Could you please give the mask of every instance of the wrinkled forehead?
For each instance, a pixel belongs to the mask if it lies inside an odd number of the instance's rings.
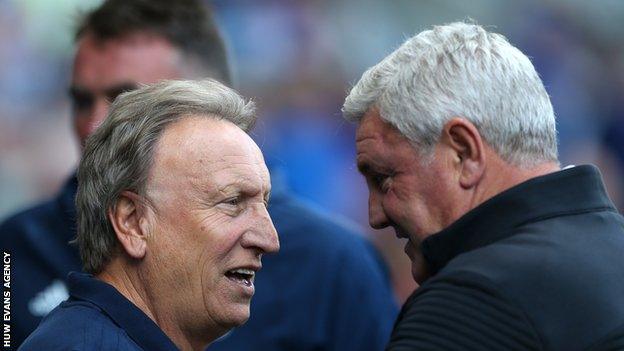
[[[216,160],[212,166],[213,172],[211,172],[209,179],[209,183],[204,184],[207,189],[215,189],[219,191],[232,187],[243,189],[249,192],[259,193],[260,192],[268,192],[270,188],[270,177],[267,167],[261,159],[252,157],[248,155],[241,156],[237,155],[227,155]]]
[[[365,143],[366,144],[372,141],[393,142],[403,138],[399,131],[389,123],[382,119],[377,109],[372,108],[367,111],[362,118],[356,130],[356,143],[359,144]]]
[[[266,188],[269,178],[269,174],[260,150],[253,140],[242,130],[230,122],[204,116],[200,117],[190,116],[174,123],[166,128],[161,136],[155,151],[152,175],[167,177],[174,176],[181,180],[185,179],[196,183],[201,182],[203,187],[220,187],[227,183],[234,181],[253,183]]]

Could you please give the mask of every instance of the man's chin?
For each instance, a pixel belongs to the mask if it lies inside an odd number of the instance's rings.
[[[416,263],[412,261],[412,263],[411,272],[414,279],[417,284],[422,285],[427,278],[429,278],[429,275],[424,263],[425,262],[418,262]]]
[[[422,254],[419,248],[414,248],[413,246],[405,249],[411,261],[411,272],[414,279],[419,285],[423,283],[429,276],[426,263]],[[409,241],[406,246],[410,245]]]
[[[250,305],[245,303],[240,303],[232,312],[229,321],[229,327],[234,328],[240,326],[247,322],[250,317]]]

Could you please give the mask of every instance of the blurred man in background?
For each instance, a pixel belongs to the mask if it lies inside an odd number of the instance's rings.
[[[373,228],[393,227],[398,237],[408,239],[404,250],[412,261],[412,275],[420,286],[404,306],[387,350],[552,350],[621,349],[624,341],[624,304],[620,303],[624,290],[624,222],[608,197],[597,168],[589,166],[559,168],[555,119],[550,99],[530,60],[501,35],[487,32],[481,26],[464,23],[452,23],[425,31],[408,40],[398,49],[365,73],[349,94],[343,107],[344,117],[358,123],[356,139],[358,168],[365,177],[369,188],[369,221]]]
[[[259,148],[247,134],[255,122],[255,107],[231,89],[213,80],[198,81],[166,81],[125,94],[116,99],[106,119],[86,143],[78,172],[78,190],[76,198],[77,240],[84,269],[89,274],[69,273],[68,280],[70,298],[48,314],[19,350],[201,350],[232,328],[242,324],[248,319],[256,272],[261,268],[262,255],[279,250],[278,237],[267,210],[271,185],[268,171]]]
[[[396,313],[395,302],[382,265],[372,246],[355,231],[292,196],[283,185],[274,181],[269,211],[280,236],[281,252],[266,259],[263,270],[257,275],[256,294],[251,309],[252,317],[246,324],[212,345],[210,349],[239,350],[377,350],[383,347],[389,336]],[[103,119],[111,102],[119,93],[136,88],[139,84],[156,82],[163,79],[212,77],[227,84],[231,83],[224,44],[206,9],[197,1],[112,0],[107,2],[86,17],[76,36],[77,48],[70,91],[74,110],[74,131],[81,145]],[[72,176],[56,198],[9,218],[0,228],[0,235],[14,259],[12,288],[14,292],[13,339],[18,344],[34,329],[41,318],[68,296],[65,281],[68,272],[81,268],[77,250],[66,244],[75,237],[74,202],[76,179]]]

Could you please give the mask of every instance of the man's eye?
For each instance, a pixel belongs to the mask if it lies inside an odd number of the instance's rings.
[[[115,99],[120,95],[126,92],[128,92],[136,89],[136,87],[132,86],[125,86],[118,89],[113,90],[107,93],[107,98],[109,102],[110,103],[114,102]]]
[[[73,108],[78,111],[89,110],[92,106],[94,101],[92,97],[88,95],[84,94],[72,94],[71,96],[71,100]]]
[[[234,197],[226,199],[223,203],[228,205],[237,206],[240,204],[241,200],[239,196],[235,197]]]
[[[387,175],[383,175],[379,174],[380,175],[376,175],[372,178],[377,187],[383,192],[387,192],[389,189],[391,182],[391,177]]]

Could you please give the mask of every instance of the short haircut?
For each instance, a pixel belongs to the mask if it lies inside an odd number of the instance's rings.
[[[76,35],[78,41],[86,32],[94,35],[96,39],[103,41],[122,38],[137,33],[147,33],[156,35],[166,39],[179,49],[194,66],[198,63],[204,78],[214,78],[227,85],[232,85],[231,74],[227,58],[227,53],[224,41],[213,19],[211,11],[198,0],[108,0],[92,12],[88,13],[78,27]]]
[[[120,95],[112,105],[107,118],[87,140],[82,158],[78,169],[78,190],[76,198],[77,241],[84,270],[97,275],[114,255],[117,247],[117,237],[108,218],[108,211],[114,208],[120,194],[124,191],[131,191],[145,197],[146,186],[157,142],[167,126],[183,118],[196,117],[229,121],[248,133],[255,121],[255,109],[253,103],[245,100],[235,91],[214,80],[201,81],[165,81]]]
[[[409,39],[395,51],[364,73],[346,99],[342,110],[345,119],[358,123],[365,113],[372,107],[379,109],[380,116],[425,153],[430,152],[439,139],[445,123],[454,117],[462,117],[472,122],[478,129],[485,141],[508,163],[520,166],[531,166],[546,162],[557,161],[556,125],[552,105],[543,84],[528,57],[508,42],[503,35],[488,32],[479,25],[460,22],[456,22],[424,31]]]

